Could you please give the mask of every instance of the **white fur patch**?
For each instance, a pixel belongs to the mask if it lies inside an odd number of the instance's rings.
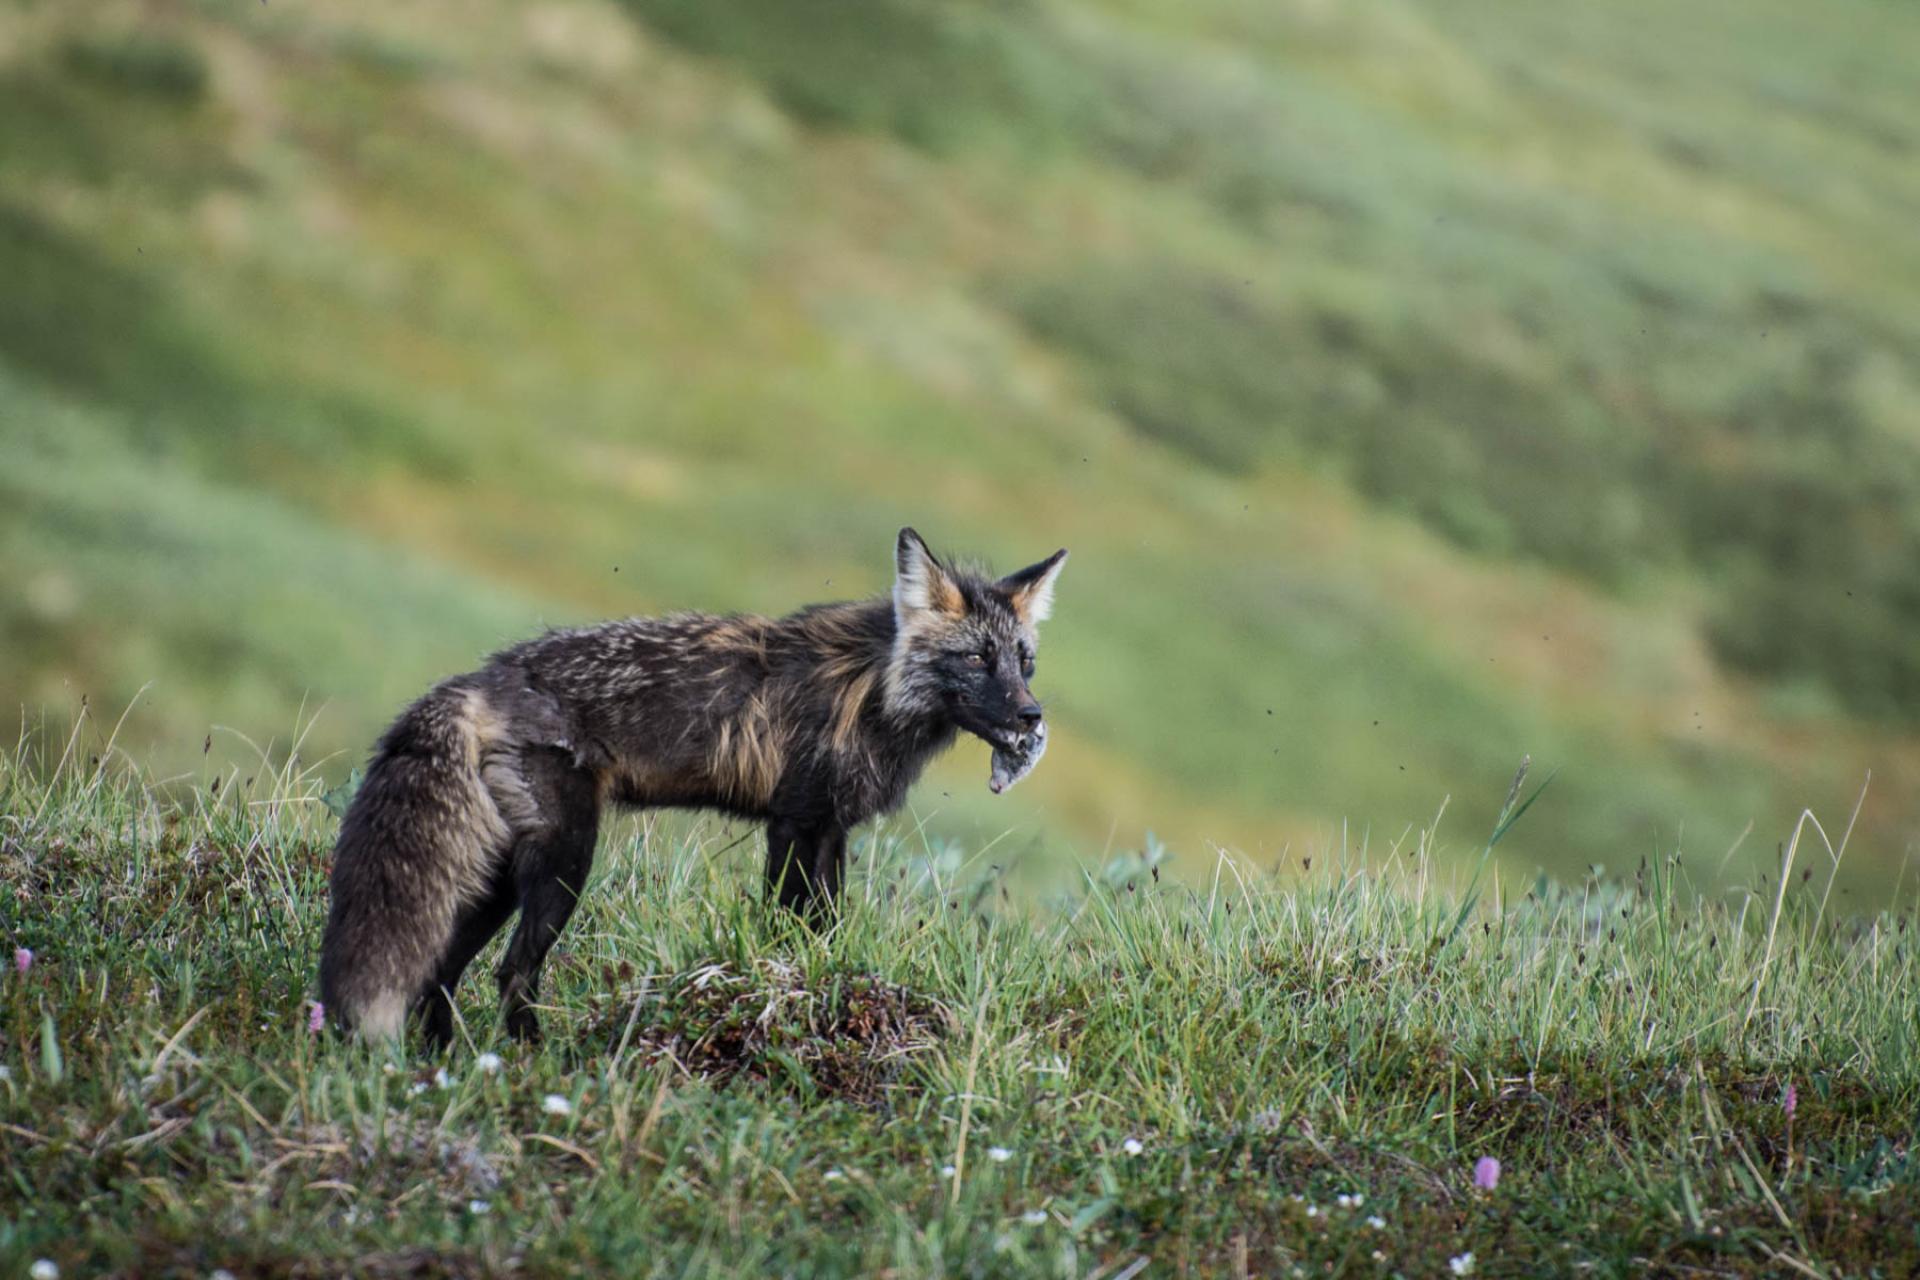
[[[892,592],[897,622],[904,630],[915,617],[934,611],[956,614],[961,606],[959,594],[925,544],[911,529],[902,529],[896,548],[896,576]]]
[[[1040,576],[1015,592],[1013,597],[1016,611],[1026,625],[1033,626],[1051,617],[1055,587],[1059,574],[1067,559],[1067,553],[1064,549],[1057,554],[1052,563]]]
[[[403,1035],[408,1004],[406,995],[389,991],[377,995],[363,1007],[355,1021],[356,1031],[366,1039],[399,1040]]]

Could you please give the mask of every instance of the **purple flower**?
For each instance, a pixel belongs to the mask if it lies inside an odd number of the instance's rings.
[[[21,946],[14,952],[14,959],[17,972],[24,975],[30,970],[34,960],[34,952],[30,949]]]
[[[1497,1188],[1501,1173],[1501,1165],[1498,1159],[1488,1156],[1483,1156],[1476,1161],[1474,1168],[1474,1185],[1479,1189],[1491,1191]]]
[[[1797,1109],[1797,1088],[1790,1082],[1786,1087],[1783,1103],[1783,1108],[1786,1118],[1791,1121]]]
[[[325,1023],[325,1006],[320,1002],[313,1000],[310,1004],[310,1011],[307,1028],[310,1034],[318,1034],[323,1030]]]

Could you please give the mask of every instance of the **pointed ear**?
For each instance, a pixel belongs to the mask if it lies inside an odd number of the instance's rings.
[[[1031,626],[1044,621],[1050,616],[1056,579],[1068,556],[1068,551],[1063,548],[1042,561],[1001,579],[998,586],[1010,599],[1016,613],[1024,624]]]
[[[917,614],[937,612],[958,616],[964,612],[964,602],[959,590],[913,528],[903,528],[899,533],[896,548],[896,578],[892,589],[896,616],[903,623]]]

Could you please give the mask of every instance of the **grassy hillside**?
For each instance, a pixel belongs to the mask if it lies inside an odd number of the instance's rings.
[[[188,769],[212,725],[283,743],[316,707],[305,750],[337,777],[403,698],[542,623],[672,607],[775,609],[885,587],[886,546],[899,523],[1011,566],[1066,544],[1075,550],[1040,666],[1060,730],[1044,770],[1006,802],[989,803],[984,748],[963,748],[914,801],[930,828],[1098,856],[1158,835],[1198,868],[1223,844],[1262,862],[1397,840],[1457,794],[1447,822],[1476,827],[1522,753],[1562,774],[1507,862],[1571,876],[1681,848],[1707,878],[1751,822],[1727,875],[1766,865],[1802,805],[1839,820],[1874,771],[1848,886],[1892,880],[1919,794],[1920,254],[1908,230],[1920,201],[1920,19],[1897,5],[1756,3],[1714,16],[1627,0],[1521,15],[1491,4],[808,3],[273,4],[173,1],[0,7],[0,696],[7,706],[133,708],[122,740]]]
[[[43,1258],[67,1276],[844,1276],[1903,1276],[1920,1266],[1912,1117],[1920,1102],[1911,893],[1880,914],[1840,919],[1825,874],[1742,909],[1695,897],[1669,858],[1629,875],[1459,911],[1461,887],[1425,850],[1240,884],[1229,874],[1182,883],[1132,854],[1098,867],[1055,901],[1010,898],[985,857],[955,860],[902,825],[860,840],[845,923],[817,937],[755,904],[755,853],[703,828],[681,838],[619,830],[547,975],[544,1049],[502,1040],[480,961],[466,993],[461,1045],[442,1061],[371,1052],[308,1032],[310,987],[332,827],[308,777],[233,778],[222,799],[173,808],[119,769],[70,764],[49,789],[0,760],[0,920],[16,958],[0,978],[0,1269],[14,1276]]]

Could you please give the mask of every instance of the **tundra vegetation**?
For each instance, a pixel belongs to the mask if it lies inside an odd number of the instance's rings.
[[[1829,889],[1845,822],[1799,830],[1777,875],[1730,894],[1700,892],[1696,851],[1662,846],[1627,873],[1512,893],[1490,878],[1447,874],[1447,847],[1479,866],[1492,843],[1430,823],[1399,841],[1301,855],[1265,874],[1228,863],[1179,879],[1151,851],[1119,851],[1052,895],[1009,894],[1004,849],[959,847],[894,824],[858,840],[844,919],[821,934],[758,902],[758,848],[715,824],[628,824],[607,833],[582,910],[549,968],[541,1047],[509,1041],[487,999],[469,991],[454,1051],[440,1057],[344,1043],[319,1030],[310,1002],[337,793],[290,765],[150,782],[82,725],[61,757],[0,763],[0,918],[16,950],[0,979],[0,1269],[14,1275],[45,1259],[66,1276],[736,1276],[1907,1276],[1920,1267],[1920,1191],[1911,1132],[1920,1092],[1912,893],[1844,914]],[[1514,786],[1493,839],[1554,802]]]

